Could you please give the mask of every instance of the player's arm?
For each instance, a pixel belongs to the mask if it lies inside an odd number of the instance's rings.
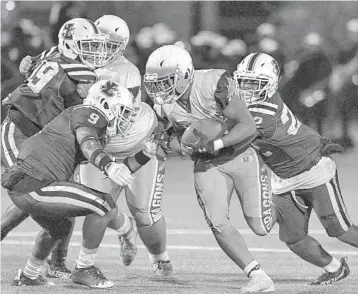
[[[252,116],[246,106],[244,102],[239,99],[239,97],[234,96],[231,100],[227,107],[223,110],[223,115],[235,123],[234,127],[225,135],[220,139],[218,139],[222,141],[222,146],[224,147],[238,144],[243,146],[251,142],[258,134],[256,130],[256,125],[254,120]],[[221,142],[219,141],[220,146]]]
[[[255,121],[246,106],[239,96],[235,85],[229,74],[225,71],[221,76],[217,83],[216,89],[214,95],[217,104],[221,107],[223,115],[230,120],[235,123],[234,127],[225,135],[221,138],[215,141],[214,142],[214,149],[217,150],[227,146],[236,145],[238,144],[243,146],[251,142],[257,134]]]
[[[19,64],[19,69],[20,73],[26,76],[30,75],[33,69],[37,63],[47,57],[56,52],[58,52],[57,46],[54,46],[49,49],[45,50],[40,54],[34,57],[28,55],[22,59],[20,65]]]

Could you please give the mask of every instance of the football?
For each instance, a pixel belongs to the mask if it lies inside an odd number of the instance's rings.
[[[195,143],[197,142],[199,138],[194,134],[194,129],[196,129],[202,133],[210,140],[215,140],[223,136],[227,129],[227,124],[224,122],[216,119],[210,118],[205,118],[207,119],[202,119],[195,122],[190,125],[185,131],[182,137],[181,142],[184,146],[188,146],[188,143]]]

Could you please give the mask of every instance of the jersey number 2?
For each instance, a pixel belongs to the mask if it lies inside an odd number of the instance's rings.
[[[51,81],[54,76],[58,73],[59,69],[59,65],[55,62],[46,62],[39,66],[31,75],[28,79],[28,83],[27,84],[31,89],[34,93],[40,93],[42,89],[46,86],[47,83]]]

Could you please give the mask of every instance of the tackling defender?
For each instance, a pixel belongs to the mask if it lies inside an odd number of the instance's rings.
[[[123,85],[131,91],[139,108],[139,117],[125,139],[120,136],[110,141],[109,150],[121,158],[123,153],[134,147],[139,149],[143,147],[143,140],[150,134],[157,124],[154,113],[145,103],[141,103],[141,77],[138,69],[123,56],[130,34],[127,24],[121,18],[111,15],[104,15],[95,22],[101,32],[110,36],[106,43],[106,56],[101,62],[101,66],[95,70],[99,80],[108,79],[118,82]],[[126,199],[129,207],[136,221],[138,232],[149,253],[149,257],[154,267],[156,274],[163,275],[171,274],[173,270],[166,247],[166,223],[161,208],[163,188],[163,182],[165,171],[165,156],[160,148],[156,158],[135,174],[134,178],[133,189],[126,188]],[[87,184],[96,183],[99,187],[90,187],[109,192],[100,180],[95,179],[90,166],[81,166],[79,179]],[[24,75],[30,70],[32,62],[30,56],[22,61],[20,70]],[[126,258],[122,260],[125,265],[129,265],[135,256],[127,251]],[[40,57],[43,58],[54,53],[58,50],[54,47],[42,53]],[[120,192],[117,187],[112,187],[111,195],[117,198]],[[67,248],[58,248],[64,252]],[[52,269],[53,274],[59,270]],[[126,249],[122,247],[121,252]],[[123,241],[120,237],[121,245]]]
[[[198,201],[204,212],[205,218],[221,248],[245,273],[251,279],[249,284],[241,289],[245,292],[274,291],[274,285],[272,281],[249,252],[239,232],[232,226],[228,215],[230,199],[234,189],[238,194],[247,223],[254,232],[259,235],[265,235],[271,230],[273,223],[271,202],[264,198],[264,190],[263,186],[268,187],[270,183],[261,183],[259,179],[264,179],[267,173],[255,151],[249,145],[256,131],[255,123],[244,103],[239,99],[235,85],[227,72],[219,69],[201,70],[194,70],[191,57],[187,51],[176,46],[168,45],[157,49],[148,58],[144,80],[145,89],[154,102],[156,110],[161,117],[166,117],[173,125],[179,140],[185,129],[193,123],[204,118],[212,118],[226,122],[229,126],[229,132],[220,139],[215,141],[201,140],[197,148],[206,152],[202,154],[195,153],[194,180]],[[187,145],[184,150],[191,149]]]
[[[71,106],[81,104],[87,94],[88,88],[96,81],[96,76],[92,69],[99,60],[104,48],[104,43],[97,28],[90,20],[78,18],[66,22],[61,28],[59,35],[59,50],[50,56],[46,56],[34,64],[34,69],[25,82],[20,86],[5,99],[5,104],[10,105],[7,117],[2,124],[2,147],[1,162],[5,167],[9,167],[15,162],[21,146],[26,139],[38,132],[49,122],[56,117],[65,109]],[[1,240],[15,227],[28,217],[27,213],[12,204],[3,215],[1,225]],[[52,256],[52,262],[54,269],[54,273],[58,272],[63,276],[69,277],[70,271],[65,267],[64,259],[67,255],[68,240],[63,240],[59,246],[64,248]]]
[[[117,163],[114,158],[103,149],[103,142],[127,126],[125,119],[130,111],[118,103],[118,97],[128,97],[132,99],[131,93],[124,87],[109,81],[100,81],[92,86],[83,104],[66,109],[39,132],[25,141],[21,147],[15,164],[5,170],[2,176],[2,186],[8,190],[9,195],[16,206],[30,214],[33,219],[43,228],[43,234],[39,234],[35,244],[34,250],[23,271],[21,269],[14,281],[14,286],[53,284],[48,282],[40,275],[40,271],[52,249],[62,239],[71,234],[72,226],[71,217],[86,216],[83,225],[83,239],[82,244],[75,268],[71,275],[71,279],[75,283],[86,285],[92,288],[109,288],[113,286],[112,282],[107,280],[101,271],[94,265],[96,253],[103,238],[107,226],[117,230],[123,226],[123,219],[118,218],[118,208],[110,195],[70,181],[77,165],[85,159],[102,171],[113,181],[119,185],[129,185],[132,179],[131,173],[136,171],[156,154],[156,144],[147,144],[145,149],[134,156],[126,159],[121,163]]]
[[[253,145],[273,172],[272,179],[272,187],[279,214],[278,218],[280,239],[295,253],[303,259],[326,270],[310,285],[329,284],[347,277],[350,271],[346,262],[346,257],[341,258],[340,262],[327,252],[318,241],[308,235],[308,226],[311,213],[313,208],[329,236],[358,248],[358,228],[351,222],[341,194],[338,178],[338,172],[334,160],[330,157],[331,153],[343,151],[342,147],[320,136],[317,132],[300,122],[297,118],[283,102],[277,90],[280,76],[279,67],[276,60],[268,54],[260,53],[251,53],[238,64],[233,76],[240,90],[240,95],[247,105],[256,122],[259,135],[254,141]]]

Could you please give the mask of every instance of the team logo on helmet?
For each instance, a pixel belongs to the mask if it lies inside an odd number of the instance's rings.
[[[108,82],[100,87],[101,92],[110,97],[113,97],[115,95],[115,91],[118,90],[118,87],[116,83],[111,81],[108,81]]]
[[[73,33],[74,33],[75,25],[74,23],[69,23],[65,25],[63,32],[63,38],[66,39],[72,39]]]

